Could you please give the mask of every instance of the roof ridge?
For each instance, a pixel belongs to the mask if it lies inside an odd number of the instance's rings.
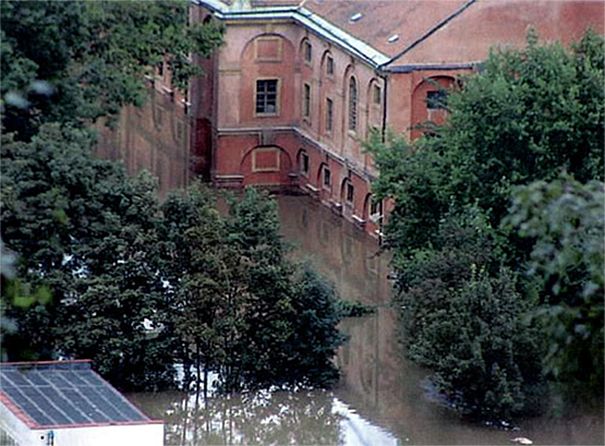
[[[56,360],[34,361],[16,361],[12,362],[6,361],[0,362],[0,367],[8,367],[31,366],[57,365],[78,364],[92,364],[92,359],[72,359],[70,360]]]
[[[385,63],[381,64],[378,68],[381,69],[389,65],[401,57],[426,40],[432,35],[444,26],[450,22],[461,14],[472,5],[478,1],[476,0],[469,0],[457,10],[439,22],[425,33]]]

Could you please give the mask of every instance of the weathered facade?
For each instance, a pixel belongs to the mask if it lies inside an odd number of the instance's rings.
[[[211,59],[200,61],[207,74],[194,83],[190,91],[193,152],[205,162],[202,167],[216,186],[239,187],[254,185],[301,188],[314,195],[334,210],[374,234],[380,232],[383,205],[372,200],[371,183],[378,173],[361,144],[373,127],[383,133],[387,126],[412,138],[419,136],[418,124],[428,121],[440,123],[446,116],[438,101],[441,87],[451,87],[459,75],[476,69],[492,47],[523,46],[530,28],[535,28],[543,41],[560,40],[566,43],[580,37],[589,26],[603,34],[604,1],[549,0],[197,0],[192,12],[192,20],[221,20],[225,25],[225,42]]]

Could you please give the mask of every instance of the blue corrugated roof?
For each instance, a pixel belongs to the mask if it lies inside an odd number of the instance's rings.
[[[32,427],[80,426],[106,424],[127,424],[152,422],[120,393],[93,371],[89,361],[51,361],[47,362],[15,363],[0,363],[0,400]]]

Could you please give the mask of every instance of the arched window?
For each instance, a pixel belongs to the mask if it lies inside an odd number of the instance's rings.
[[[349,83],[349,122],[348,129],[355,131],[357,128],[357,114],[358,90],[356,81],[354,77],[351,77]]]
[[[308,39],[304,38],[301,45],[301,50],[304,61],[306,64],[310,65],[312,61],[312,45]]]

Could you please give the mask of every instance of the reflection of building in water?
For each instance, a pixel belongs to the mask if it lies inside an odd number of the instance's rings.
[[[337,216],[329,209],[308,197],[283,196],[278,199],[283,234],[287,240],[298,246],[296,255],[308,257],[316,269],[333,282],[340,295],[348,299],[380,305],[375,313],[365,317],[348,319],[339,326],[350,338],[338,351],[336,363],[343,374],[335,396],[364,418],[388,430],[397,436],[401,444],[405,444],[408,437],[411,444],[508,444],[512,433],[464,422],[444,408],[429,400],[421,384],[425,375],[424,371],[404,358],[399,342],[396,310],[388,307],[391,295],[390,284],[386,277],[388,273],[388,257],[375,255],[378,249],[376,241],[365,235]],[[603,444],[603,422],[601,416],[583,415],[577,418],[554,420],[544,417],[526,421],[521,426],[523,435],[546,444]]]
[[[392,287],[387,279],[388,271],[388,255],[379,255],[379,247],[374,239],[361,232],[327,208],[308,197],[292,196],[283,196],[278,198],[282,231],[286,239],[298,246],[298,251],[303,252],[321,274],[334,283],[341,296],[346,299],[371,304],[389,304]]]
[[[100,128],[101,135],[97,151],[100,157],[123,161],[129,173],[134,174],[146,169],[158,178],[160,194],[164,194],[170,190],[183,187],[188,183],[195,159],[190,153],[190,117],[186,115],[184,105],[174,93],[167,94],[164,88],[161,92],[151,87],[149,98],[142,108],[131,106],[124,108],[120,113],[116,127],[112,130],[106,127]]]

